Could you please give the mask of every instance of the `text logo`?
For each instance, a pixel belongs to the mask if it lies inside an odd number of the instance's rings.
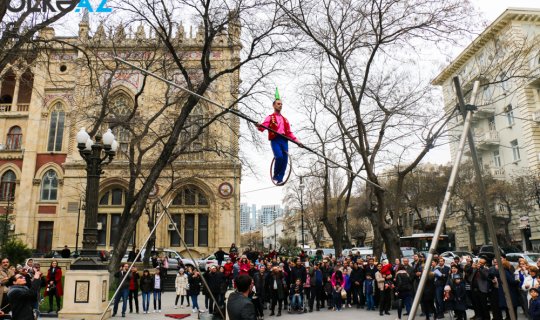
[[[8,11],[17,13],[20,12],[62,12],[64,13],[72,11],[79,12],[84,9],[91,13],[108,13],[112,12],[112,8],[107,8],[107,0],[99,0],[99,4],[97,6],[93,6],[90,2],[90,0],[9,0],[7,6]]]

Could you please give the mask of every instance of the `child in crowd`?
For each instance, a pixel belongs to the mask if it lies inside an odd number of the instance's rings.
[[[366,278],[364,281],[364,294],[366,298],[367,311],[368,310],[375,310],[374,301],[374,289],[373,280],[371,274],[366,274]]]
[[[467,303],[466,305],[467,294],[465,284],[462,280],[461,275],[458,274],[453,276],[452,288],[454,300],[454,312],[457,320],[467,320],[466,315]]]
[[[303,303],[302,299],[303,295],[303,289],[301,281],[301,279],[296,279],[295,284],[291,289],[291,293],[290,291],[291,297],[291,308],[294,310],[298,310],[302,309]]]
[[[540,299],[538,299],[540,292],[538,288],[532,288],[528,291],[531,297],[529,307],[529,311],[530,319],[535,320],[540,320]]]

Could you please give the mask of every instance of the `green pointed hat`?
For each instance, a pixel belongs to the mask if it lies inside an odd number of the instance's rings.
[[[281,100],[279,92],[277,87],[276,86],[275,93],[275,100]]]

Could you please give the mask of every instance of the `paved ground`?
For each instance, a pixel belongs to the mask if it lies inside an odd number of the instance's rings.
[[[265,320],[284,320],[293,319],[300,320],[304,319],[329,320],[353,319],[369,319],[392,320],[397,319],[397,310],[391,310],[391,315],[379,316],[378,311],[368,311],[361,309],[354,308],[347,308],[340,312],[325,310],[324,311],[302,314],[287,314],[285,311],[281,317],[269,317],[269,311],[265,309]],[[197,314],[193,314],[191,308],[174,309],[174,304],[175,294],[172,292],[167,292],[162,297],[162,313],[157,313],[141,314],[129,313],[129,307],[125,319],[171,319],[164,314],[191,314],[187,319],[198,319]],[[199,306],[204,307],[204,296],[199,295]],[[526,318],[520,313],[517,319],[522,320]],[[121,319],[120,313],[113,319]],[[203,316],[208,313],[203,313],[200,319],[208,319]],[[415,319],[422,320],[424,319],[418,316]],[[153,311],[152,302],[150,304],[151,311]],[[447,320],[451,319],[449,316],[445,316]],[[404,315],[402,319],[408,319]],[[470,312],[469,318],[473,315]],[[518,314],[521,310],[519,308]]]

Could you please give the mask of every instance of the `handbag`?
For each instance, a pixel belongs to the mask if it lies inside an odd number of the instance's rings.
[[[342,299],[346,299],[347,297],[347,293],[345,289],[342,289],[341,292],[341,297]]]

